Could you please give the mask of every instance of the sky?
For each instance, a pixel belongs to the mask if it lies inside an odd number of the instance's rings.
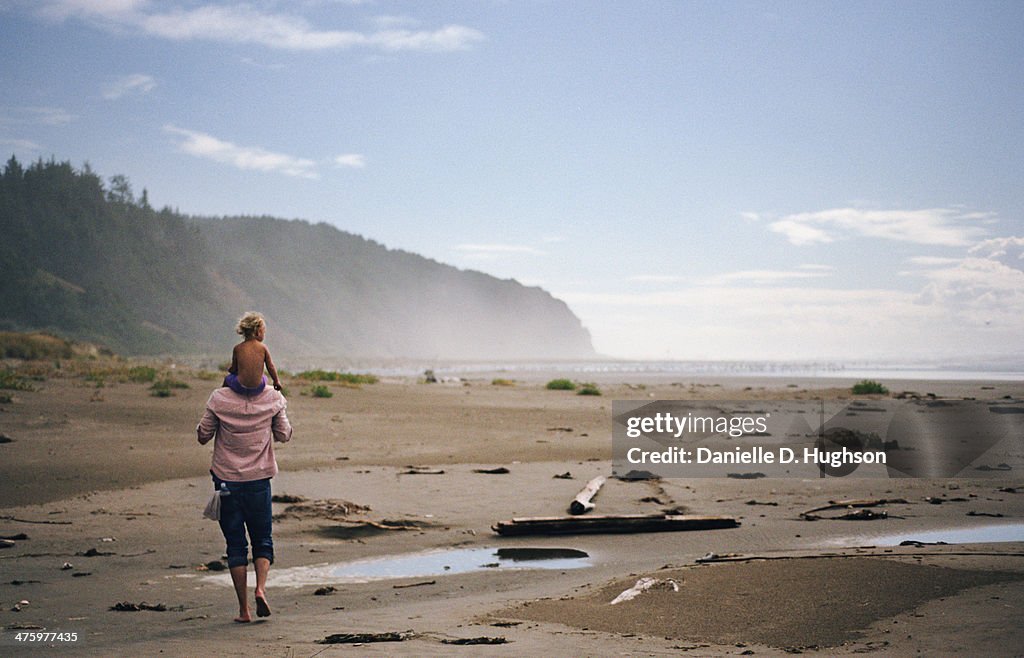
[[[324,222],[392,247],[545,289],[568,304],[591,333],[598,353],[619,358],[677,359],[1024,360],[1024,2],[727,2],[482,0],[435,2],[376,0],[0,0],[0,151],[26,161],[54,158],[110,176],[123,173],[155,205],[198,215],[268,215]]]

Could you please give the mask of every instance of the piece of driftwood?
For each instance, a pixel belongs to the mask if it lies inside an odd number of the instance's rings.
[[[506,638],[499,636],[494,637],[484,636],[471,638],[441,639],[442,644],[455,645],[497,645],[509,643]]]
[[[651,515],[610,515],[514,518],[507,522],[499,522],[491,528],[495,533],[505,536],[634,533],[671,531],[708,530],[739,527],[739,522],[729,517],[653,514]]]
[[[829,504],[810,509],[800,513],[800,517],[806,520],[816,520],[820,518],[827,518],[818,516],[814,513],[828,510],[873,507],[891,504],[909,504],[909,501],[901,498],[895,499],[854,499],[848,500],[830,501]]]
[[[575,515],[583,514],[594,509],[595,505],[592,501],[607,479],[603,476],[597,476],[589,481],[585,487],[579,492],[570,504],[569,509],[570,514]]]

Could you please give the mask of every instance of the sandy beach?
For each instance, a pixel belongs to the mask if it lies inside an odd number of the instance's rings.
[[[197,445],[193,431],[214,382],[183,370],[174,376],[190,385],[165,398],[151,396],[148,384],[52,376],[0,406],[0,500],[0,536],[9,538],[0,552],[0,653],[103,656],[158,655],[328,656],[333,655],[839,655],[854,654],[1021,655],[1024,651],[1024,541],[987,542],[985,533],[968,534],[962,543],[900,545],[892,537],[925,537],[939,529],[1019,529],[1024,508],[1024,455],[1012,448],[986,457],[1010,468],[959,479],[674,479],[627,481],[610,478],[595,500],[599,514],[680,513],[733,517],[739,528],[703,531],[500,538],[490,526],[517,517],[560,515],[590,477],[610,474],[612,399],[800,399],[849,397],[850,381],[841,379],[717,378],[600,381],[601,397],[546,390],[540,377],[498,387],[488,375],[433,385],[398,376],[358,388],[330,385],[333,398],[300,395],[310,385],[286,380],[295,439],[279,449],[274,493],[293,502],[274,503],[276,560],[267,591],[274,613],[269,619],[245,625],[232,623],[235,607],[227,574],[218,568],[224,548],[219,528],[200,514],[209,492],[209,448]],[[933,393],[938,398],[1021,399],[1024,382],[892,381],[889,389]],[[885,498],[886,517],[871,521],[803,520],[799,513],[835,500]],[[571,549],[587,555],[569,563],[505,559],[498,549]],[[17,633],[77,633],[77,643],[16,641]],[[321,645],[329,635],[363,633],[395,641]],[[610,604],[643,577],[658,581],[632,600]],[[452,644],[473,637],[493,644]]]

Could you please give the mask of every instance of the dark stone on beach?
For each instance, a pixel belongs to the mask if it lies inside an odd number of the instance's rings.
[[[227,565],[223,562],[219,560],[215,560],[209,562],[204,565],[209,571],[223,571],[228,569]]]
[[[0,536],[0,539],[7,540],[16,541],[20,541],[27,540],[30,538],[24,533],[17,533],[19,534],[4,536]]]
[[[635,470],[631,470],[623,475],[616,476],[619,480],[628,481],[651,480],[660,480],[660,477],[648,471]]]
[[[973,510],[967,512],[966,516],[983,517],[988,517],[1001,518],[1005,516],[1001,513],[978,512]]]
[[[569,471],[566,472],[562,474],[557,474],[553,476],[553,478],[558,479],[573,479],[573,477]]]
[[[92,575],[92,573],[90,572],[76,572],[72,574],[72,577],[87,577]]]
[[[324,596],[332,594],[338,590],[332,586],[324,586],[326,587],[321,587],[314,591],[314,595],[319,596]]]
[[[506,474],[511,473],[509,469],[505,467],[496,467],[498,468],[486,469],[473,469],[473,473],[486,474]]]
[[[14,441],[14,439],[4,434],[0,434],[0,444],[10,443]]]

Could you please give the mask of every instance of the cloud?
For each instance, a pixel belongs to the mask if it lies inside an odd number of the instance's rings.
[[[459,244],[454,247],[455,250],[461,252],[465,257],[478,260],[492,260],[499,257],[520,255],[539,256],[547,255],[546,253],[533,247],[524,245],[504,244]]]
[[[745,281],[755,284],[769,284],[777,282],[798,279],[806,279],[827,277],[831,274],[832,268],[825,266],[803,266],[802,269],[790,270],[743,270],[717,275],[704,280],[704,285],[726,285],[739,281]]]
[[[829,243],[844,237],[868,237],[927,245],[946,246],[969,246],[986,231],[976,224],[993,216],[988,213],[965,213],[954,209],[942,208],[915,210],[863,210],[852,208],[840,208],[822,211],[791,214],[769,224],[769,230],[783,235],[793,244],[800,246]]]
[[[960,259],[916,259],[921,263],[933,267],[913,273],[928,281],[917,300],[922,304],[940,304],[959,321],[974,325],[1020,327],[1024,336],[1024,266],[1024,237],[1003,237],[986,240],[969,249],[967,257]]]
[[[34,142],[29,140],[13,138],[11,139],[0,139],[0,144],[7,146],[16,151],[29,152],[38,152],[42,150],[41,146]]]
[[[77,120],[78,116],[70,113],[60,108],[48,107],[17,107],[0,110],[0,124],[37,125],[59,126],[67,124]]]
[[[683,277],[676,275],[660,275],[642,274],[628,277],[626,281],[638,283],[677,283],[683,281]]]
[[[254,44],[276,49],[300,51],[335,50],[362,47],[390,52],[407,51],[448,52],[467,50],[486,38],[483,33],[470,27],[454,24],[431,30],[398,29],[394,21],[380,31],[365,33],[356,31],[319,29],[301,16],[264,12],[245,4],[225,6],[209,4],[187,9],[156,10],[157,5],[139,0],[51,0],[40,7],[39,14],[50,19],[61,20],[76,17],[95,21],[102,27],[109,29],[135,29],[149,35],[176,41],[202,40],[225,43]]]
[[[143,74],[131,74],[119,78],[107,84],[103,90],[103,97],[108,100],[115,100],[131,94],[138,95],[146,94],[156,87],[156,82],[151,76]]]
[[[312,160],[269,151],[260,147],[250,147],[240,146],[205,133],[179,128],[172,125],[165,125],[163,131],[184,138],[178,145],[179,150],[193,156],[231,165],[242,170],[253,170],[271,173],[280,173],[288,176],[315,179],[320,178],[316,168],[316,163]]]
[[[357,168],[364,168],[366,165],[365,156],[361,154],[351,153],[339,155],[334,158],[334,162],[338,167]]]

